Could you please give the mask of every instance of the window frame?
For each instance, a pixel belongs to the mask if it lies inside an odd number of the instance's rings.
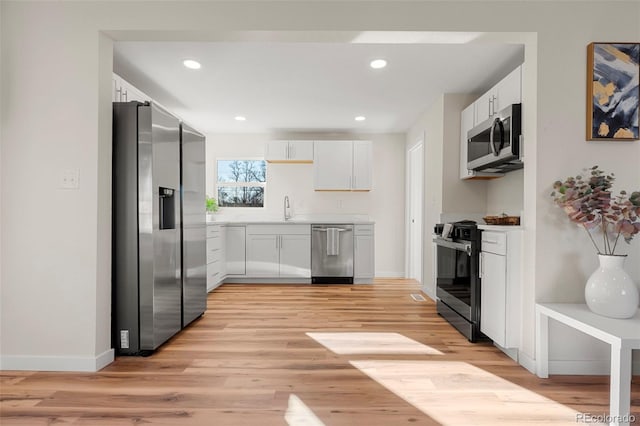
[[[268,163],[264,157],[246,156],[227,156],[223,157],[214,157],[215,165],[215,182],[214,189],[219,206],[220,209],[232,209],[233,211],[244,210],[256,211],[258,209],[265,209],[266,207],[267,201]],[[219,176],[218,171],[218,161],[263,161],[265,164],[265,182],[222,182],[218,180]],[[219,198],[219,189],[221,186],[226,187],[263,187],[263,205],[260,207],[242,206],[244,207],[221,206]]]

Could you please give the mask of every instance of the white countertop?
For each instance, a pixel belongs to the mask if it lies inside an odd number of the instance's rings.
[[[249,216],[222,216],[218,218],[214,216],[213,220],[207,218],[207,224],[216,224],[220,225],[227,224],[375,224],[367,215],[299,215],[285,221],[284,218]]]
[[[521,225],[496,225],[478,224],[478,228],[482,230],[506,231],[521,230],[525,228]]]

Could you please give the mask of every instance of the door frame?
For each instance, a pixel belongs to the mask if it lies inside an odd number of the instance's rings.
[[[424,228],[424,178],[425,172],[424,168],[425,164],[424,159],[424,135],[421,135],[414,144],[407,148],[406,159],[406,194],[405,221],[406,225],[405,230],[406,236],[405,253],[406,251],[405,262],[405,277],[410,279],[411,275],[412,244],[411,227],[411,209],[413,201],[412,189],[415,184],[413,181],[412,154],[418,149],[422,149],[421,173],[422,179],[419,183],[420,189],[419,201],[420,209],[420,217],[421,233],[420,237],[421,257],[420,275],[419,279],[421,287],[424,287],[424,237],[425,233]]]

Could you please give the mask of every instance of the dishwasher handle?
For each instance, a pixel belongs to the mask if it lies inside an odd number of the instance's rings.
[[[326,233],[329,228],[312,228],[312,231],[319,232],[324,232]],[[340,232],[348,232],[352,231],[352,229],[340,228],[331,228],[333,229],[337,229],[339,233]]]

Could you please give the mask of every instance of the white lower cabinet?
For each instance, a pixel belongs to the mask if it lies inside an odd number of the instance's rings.
[[[246,275],[265,278],[287,277],[292,278],[310,278],[311,240],[311,235],[310,225],[247,225],[247,244]]]
[[[308,235],[280,235],[280,244],[279,275],[282,277],[291,277],[310,278],[311,274],[310,270],[311,254],[310,247],[311,241],[310,230]]]
[[[273,235],[253,234],[251,225],[248,230],[247,239],[247,264],[246,275],[266,277],[277,277],[279,274],[279,249],[278,245],[279,235]]]
[[[375,260],[374,225],[354,225],[354,282],[359,283],[372,283],[375,273]]]
[[[505,314],[506,308],[506,256],[487,252],[481,252],[481,277],[482,281],[481,302],[481,331],[499,345],[505,347],[506,345],[506,318]]]
[[[480,262],[481,294],[481,310],[480,327],[482,332],[502,348],[518,348],[520,337],[520,315],[522,310],[521,297],[521,252],[522,230],[516,230],[495,231],[483,230],[482,235]]]
[[[226,262],[226,275],[245,275],[246,271],[246,240],[245,242],[246,228],[244,225],[226,225],[226,242],[225,246]]]
[[[207,291],[210,291],[217,287],[223,280],[225,273],[225,233],[225,228],[220,225],[208,224],[206,231],[207,240],[206,238],[207,280]]]

